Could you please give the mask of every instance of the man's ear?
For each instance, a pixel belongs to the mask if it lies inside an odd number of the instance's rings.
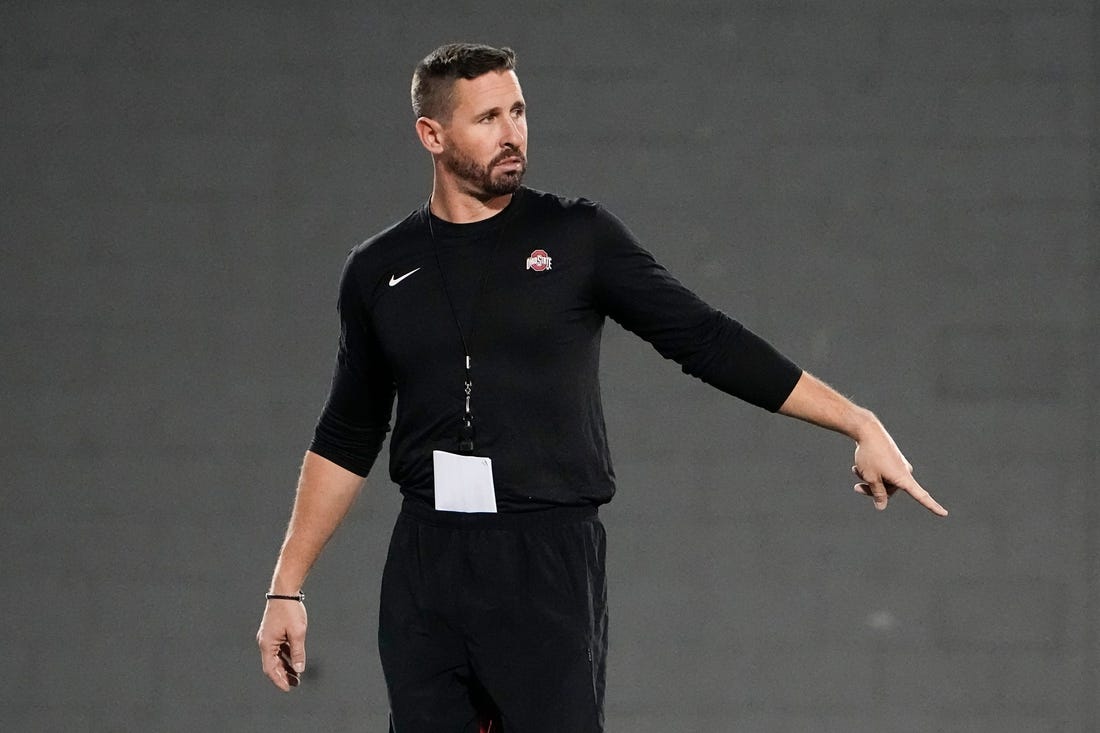
[[[422,116],[416,120],[415,126],[417,135],[424,148],[434,155],[442,154],[443,148],[443,128],[441,124],[435,120]]]

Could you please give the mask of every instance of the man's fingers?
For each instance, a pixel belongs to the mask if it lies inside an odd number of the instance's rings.
[[[296,670],[291,657],[290,646],[287,642],[280,646],[278,656],[282,666],[282,670],[290,686],[294,687],[300,685],[300,672]]]
[[[870,484],[861,481],[853,486],[854,491],[865,496],[872,497],[873,495]],[[886,488],[887,496],[892,498],[894,494],[898,489],[893,484],[885,484]]]
[[[914,486],[899,487],[893,484],[885,484],[887,496],[892,496],[897,490],[902,489],[908,493],[923,506],[939,516],[948,516],[948,511],[941,505],[925,490],[914,481]],[[866,482],[858,482],[853,487],[854,492],[869,497],[874,497],[872,486]],[[876,499],[876,507],[882,509],[879,505]]]
[[[860,470],[859,466],[853,466],[850,471],[855,473],[859,479],[859,483],[854,486],[856,492],[872,498],[875,502],[875,508],[881,512],[886,507],[889,500],[894,491],[892,487],[883,482],[879,477],[868,477]]]
[[[887,505],[890,492],[879,478],[869,478],[865,476],[858,465],[853,465],[851,471],[862,480],[853,487],[855,491],[864,495],[872,497],[876,508],[881,511],[885,509]]]
[[[288,693],[291,686],[285,667],[280,657],[279,648],[261,639],[261,661],[264,674],[279,688]]]
[[[868,477],[864,475],[858,465],[852,465],[852,471],[861,481],[854,486],[855,491],[864,495],[872,497],[876,508],[881,511],[885,509],[887,505],[889,496],[893,493],[892,488],[888,488],[880,478],[876,477]]]

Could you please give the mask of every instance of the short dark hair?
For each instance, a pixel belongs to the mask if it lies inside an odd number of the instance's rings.
[[[514,70],[516,66],[516,54],[510,47],[497,48],[485,45],[466,43],[451,43],[435,49],[416,66],[412,79],[411,98],[413,110],[416,116],[448,121],[452,112],[454,83],[460,78],[473,79],[492,71]]]

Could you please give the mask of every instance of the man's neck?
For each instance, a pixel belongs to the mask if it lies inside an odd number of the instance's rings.
[[[513,194],[507,194],[484,200],[467,193],[450,189],[437,183],[433,187],[429,208],[431,213],[447,222],[461,224],[477,222],[493,217],[507,207],[511,200]]]

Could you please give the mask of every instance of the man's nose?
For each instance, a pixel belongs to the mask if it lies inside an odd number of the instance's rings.
[[[518,121],[508,117],[502,131],[501,146],[506,147],[510,146],[518,148],[523,141],[525,137],[524,133]]]

